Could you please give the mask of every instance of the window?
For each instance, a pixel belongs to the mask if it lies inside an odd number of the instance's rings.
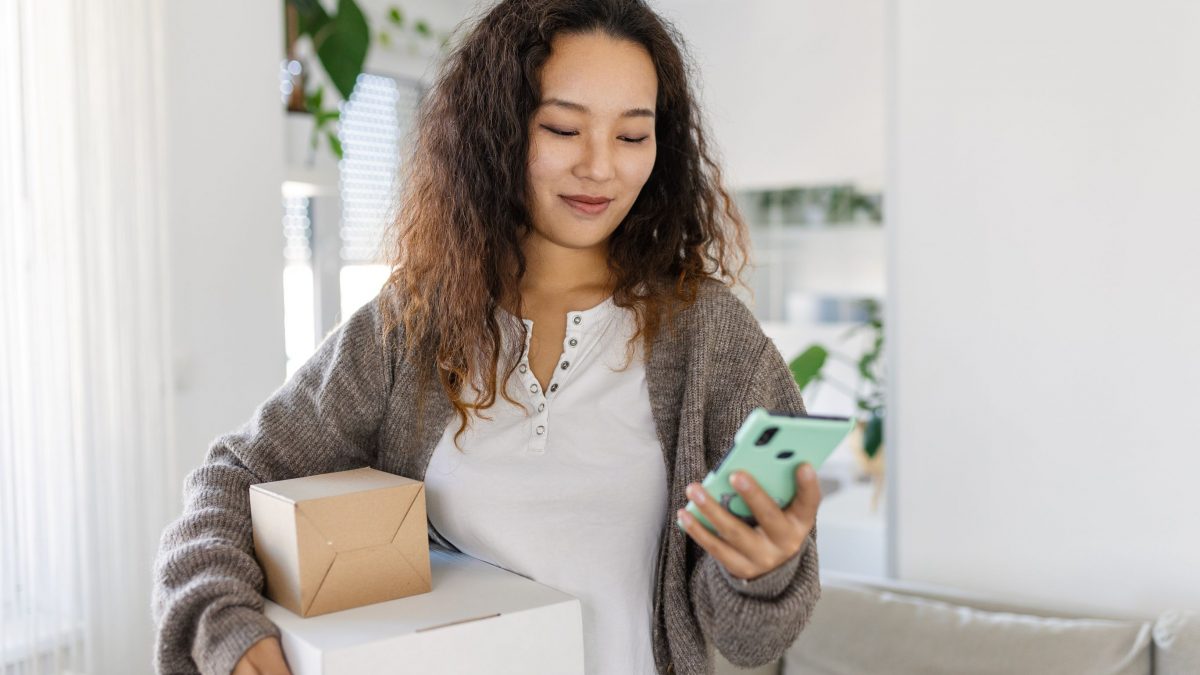
[[[366,73],[360,75],[349,102],[343,103],[338,135],[344,152],[334,178],[322,179],[323,174],[300,167],[288,167],[299,179],[285,182],[283,199],[285,327],[288,377],[306,360],[329,331],[377,294],[388,274],[382,237],[392,218],[399,191],[398,178],[404,142],[423,92],[418,81]],[[324,180],[338,185],[319,184]]]
[[[340,256],[342,263],[339,279],[342,317],[346,317],[375,296],[387,277],[388,269],[383,259],[382,236],[393,215],[399,188],[397,175],[401,160],[401,145],[412,123],[420,97],[420,88],[393,78],[363,73],[359,78],[350,100],[343,108],[340,131],[344,154],[340,169],[340,189],[343,206]]]

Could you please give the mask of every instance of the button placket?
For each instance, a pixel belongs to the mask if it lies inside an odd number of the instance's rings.
[[[540,453],[544,452],[548,433],[548,415],[546,411],[546,396],[533,374],[528,362],[533,325],[532,320],[523,319],[526,329],[525,349],[518,367],[519,377],[530,393],[531,405],[536,408],[537,413],[529,418],[529,447],[531,451]]]
[[[531,449],[537,452],[544,452],[548,435],[548,416],[544,399],[537,404],[537,414],[530,417],[530,428],[531,432],[530,441],[530,445]]]
[[[537,413],[529,418],[530,448],[536,452],[544,452],[549,431],[547,402],[556,395],[564,384],[563,378],[567,378],[574,369],[571,365],[584,357],[586,352],[591,350],[597,337],[597,331],[606,332],[613,315],[610,297],[602,306],[579,312],[569,312],[563,348],[557,365],[544,391],[533,374],[528,362],[533,324],[531,319],[521,319],[526,327],[525,351],[518,368],[522,381],[529,387],[532,401],[536,406]],[[594,339],[585,343],[585,331],[590,331]]]
[[[544,452],[549,433],[548,414],[545,395],[535,382],[531,387],[537,387],[539,392],[535,394],[536,414],[529,417],[530,443],[531,450],[538,452]]]
[[[576,352],[580,344],[583,333],[583,329],[585,322],[582,313],[574,312],[569,312],[563,346],[563,351],[559,358],[558,366],[553,373],[547,394],[549,396],[556,393],[563,384],[560,380],[566,376],[565,372],[570,368],[570,361],[577,356]]]

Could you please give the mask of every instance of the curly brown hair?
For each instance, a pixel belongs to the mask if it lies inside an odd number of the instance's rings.
[[[640,0],[504,0],[479,17],[444,62],[432,88],[418,110],[395,217],[384,236],[390,273],[379,298],[386,336],[402,322],[406,357],[426,383],[433,370],[459,418],[456,446],[473,410],[477,416],[496,402],[498,382],[508,382],[522,355],[525,337],[519,283],[527,267],[520,243],[531,227],[527,187],[528,124],[540,101],[540,72],[556,35],[600,33],[644,46],[652,59],[658,80],[655,129],[658,151],[652,172],[626,217],[608,240],[608,264],[615,280],[613,304],[635,312],[637,329],[629,345],[640,337],[649,356],[655,336],[680,310],[695,301],[702,280],[714,278],[729,286],[739,282],[748,259],[746,226],[722,182],[721,171],[708,147],[679,33]],[[483,383],[477,399],[468,402],[464,391],[474,383]],[[497,311],[500,307],[517,309],[507,320]],[[518,336],[505,354],[505,336]],[[505,400],[518,404],[499,386]]]

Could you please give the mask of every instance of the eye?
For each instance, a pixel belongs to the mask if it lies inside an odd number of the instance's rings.
[[[579,131],[571,131],[558,129],[542,124],[540,127],[556,135],[564,137],[571,137],[579,135]],[[633,144],[638,144],[643,142],[649,138],[649,136],[645,136],[637,138],[621,137],[618,139]]]
[[[539,125],[544,129],[556,135],[568,137],[578,135],[578,132],[572,131],[565,131],[557,129],[544,125]]]

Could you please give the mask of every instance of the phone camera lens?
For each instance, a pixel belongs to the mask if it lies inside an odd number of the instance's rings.
[[[761,446],[768,444],[780,429],[777,427],[769,427],[762,433],[754,445]]]
[[[785,450],[780,452],[776,455],[777,459],[784,460],[791,458],[795,453],[790,450]]]

